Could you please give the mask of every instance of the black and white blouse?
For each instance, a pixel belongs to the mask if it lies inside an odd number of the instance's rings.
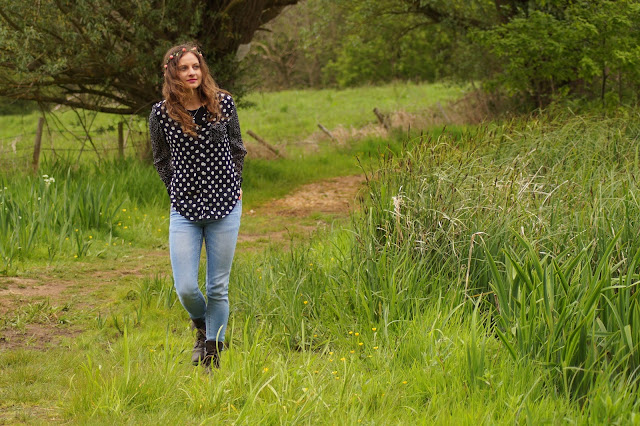
[[[172,207],[183,216],[192,221],[197,221],[222,218],[229,214],[237,202],[241,188],[243,163],[246,150],[243,145],[237,113],[233,100],[230,95],[220,94],[221,117],[213,122],[206,120],[208,112],[204,107],[191,112],[197,125],[197,134],[195,138],[183,132],[180,124],[169,117],[163,101],[153,105],[149,120],[150,133],[155,166],[169,194]]]

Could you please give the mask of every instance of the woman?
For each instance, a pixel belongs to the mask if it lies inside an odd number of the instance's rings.
[[[175,287],[180,301],[190,317],[197,336],[191,360],[195,364],[201,363],[208,368],[219,368],[220,354],[223,348],[229,312],[228,293],[229,277],[236,244],[242,208],[242,176],[243,160],[246,153],[242,140],[235,105],[229,93],[217,87],[196,44],[184,44],[169,49],[164,58],[163,101],[153,105],[149,122],[155,166],[168,191],[171,202],[169,237],[170,255]],[[203,240],[206,248],[206,300],[198,285],[198,271]]]

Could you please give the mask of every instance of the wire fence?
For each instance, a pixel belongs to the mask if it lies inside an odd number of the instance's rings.
[[[37,166],[40,156],[49,161],[55,161],[63,159],[74,164],[98,162],[124,157],[148,158],[150,151],[149,136],[148,132],[120,125],[120,131],[116,128],[106,130],[102,129],[88,134],[84,132],[48,128],[40,134],[41,140],[38,147],[38,131],[32,132],[28,131],[13,135],[0,137],[0,171],[5,171]]]

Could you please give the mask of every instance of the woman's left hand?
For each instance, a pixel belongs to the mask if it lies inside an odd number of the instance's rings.
[[[243,194],[242,189],[240,189],[240,194],[238,199],[241,200],[242,200],[242,192]]]

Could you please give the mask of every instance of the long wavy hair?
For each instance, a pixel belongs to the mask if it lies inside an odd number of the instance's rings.
[[[170,48],[166,53],[163,60],[164,80],[162,92],[165,100],[165,105],[168,115],[174,120],[180,124],[184,132],[195,137],[197,127],[193,120],[191,115],[184,106],[186,99],[191,95],[191,90],[178,78],[178,63],[181,56],[189,52],[194,54],[198,60],[202,75],[201,84],[196,90],[200,100],[209,112],[207,120],[212,122],[218,120],[221,116],[221,109],[219,99],[220,94],[229,94],[228,92],[218,87],[213,78],[197,44],[193,43],[185,43]]]

